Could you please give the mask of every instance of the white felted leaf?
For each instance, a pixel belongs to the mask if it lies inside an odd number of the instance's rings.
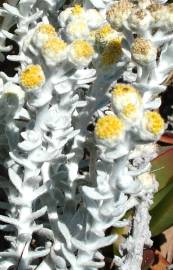
[[[103,1],[101,0],[89,0],[96,8],[101,9],[105,8],[105,5]]]
[[[32,251],[29,252],[28,257],[33,260],[36,259],[44,257],[50,253],[50,249],[42,249],[44,250],[36,251],[32,252]]]
[[[72,267],[78,266],[77,265],[76,258],[72,252],[71,253],[68,249],[67,250],[63,244],[62,247],[62,252],[67,260],[68,260]]]
[[[18,17],[22,18],[24,17],[20,14],[18,9],[17,8],[6,3],[3,4],[4,9],[5,9],[11,14]]]
[[[0,216],[0,221],[5,222],[3,223],[11,224],[17,226],[18,226],[18,220],[17,220],[13,218],[1,215]]]
[[[105,265],[104,261],[97,262],[93,261],[89,261],[82,263],[81,267],[83,264],[83,266],[90,267],[95,268],[93,269],[103,268]]]
[[[62,234],[64,237],[67,244],[67,247],[70,248],[71,248],[71,235],[69,231],[69,230],[66,225],[59,221],[58,224],[59,229]]]
[[[165,44],[164,48],[161,50],[161,54],[159,60],[160,58],[159,65],[159,69],[162,70],[168,67],[171,67],[169,66],[173,64],[172,63],[171,59],[172,61],[173,49],[173,44],[172,42],[169,44]]]
[[[39,146],[40,144],[40,142],[36,143],[33,143],[29,141],[24,141],[20,143],[18,143],[18,147],[22,150],[28,152],[33,150]]]
[[[20,164],[20,165],[25,167],[29,169],[34,171],[35,169],[35,167],[29,160],[20,158],[16,156],[15,155],[14,153],[10,152],[9,153],[10,156],[16,163]]]
[[[87,197],[88,197],[94,200],[101,200],[108,199],[112,197],[112,194],[110,193],[106,194],[102,194],[97,191],[96,189],[89,187],[86,186],[82,188]]]
[[[37,219],[42,216],[46,214],[47,210],[47,206],[45,206],[40,209],[32,213],[31,218],[33,220]]]
[[[83,80],[88,79],[92,77],[95,77],[96,73],[96,70],[94,69],[85,69],[80,70],[77,70],[71,77],[71,79],[79,80]]]
[[[83,241],[83,242],[78,240],[74,238],[72,238],[72,242],[74,246],[80,250],[80,249],[84,251],[88,251],[88,254],[90,250],[94,251],[99,249],[100,248],[111,245],[111,244],[117,240],[118,236],[116,235],[109,235],[111,236],[104,237],[100,239],[94,241],[94,238],[92,243],[90,239],[90,241]]]
[[[22,190],[22,180],[13,169],[9,168],[8,173],[11,181],[18,191],[21,193],[22,192],[21,188]]]

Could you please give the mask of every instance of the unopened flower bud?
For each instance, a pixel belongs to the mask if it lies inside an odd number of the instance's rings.
[[[152,18],[149,11],[142,9],[134,9],[130,15],[128,19],[128,24],[130,28],[134,31],[138,33],[138,32],[145,31],[149,28],[150,24],[151,24]]]
[[[119,31],[121,31],[125,21],[126,21],[130,14],[132,10],[133,6],[134,5],[127,0],[120,0],[120,2],[117,2],[111,6],[108,10],[106,16],[107,14],[107,20],[113,28],[114,28]]]
[[[156,182],[154,174],[152,174],[148,172],[147,172],[145,173],[144,173],[138,176],[137,179],[138,180],[140,181],[146,190],[148,190],[153,189],[153,188],[156,184]]]
[[[7,83],[4,87],[3,96],[8,100],[12,97],[16,97],[18,101],[19,106],[23,106],[25,97],[25,93],[20,86],[17,85],[13,83]]]
[[[167,10],[166,6],[163,5],[158,3],[154,3],[150,5],[147,8],[147,9],[150,13],[152,17],[152,26],[155,28],[159,27],[163,27],[165,19],[165,16],[167,16]]]
[[[157,53],[157,49],[154,45],[150,40],[147,40],[143,38],[136,38],[132,44],[131,51],[133,58],[138,64],[143,65],[148,65],[155,61],[156,61]]]

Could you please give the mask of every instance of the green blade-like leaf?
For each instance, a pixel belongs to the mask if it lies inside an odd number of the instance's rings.
[[[173,178],[172,176],[172,181],[165,187],[156,193],[155,192],[153,203],[151,206],[150,211],[156,207],[164,198],[166,195],[167,197],[167,195],[172,188],[173,190]]]
[[[173,178],[173,148],[170,149],[160,154],[157,158],[152,161],[152,170],[150,171],[154,172],[155,175],[157,180],[159,183],[159,190],[160,190],[166,186],[167,186],[167,184],[171,182]]]
[[[152,219],[151,218],[150,228],[153,236],[154,236],[159,234],[168,228],[173,224],[173,187],[172,187],[167,194],[154,209],[150,212]]]

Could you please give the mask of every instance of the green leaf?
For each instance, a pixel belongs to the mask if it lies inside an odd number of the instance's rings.
[[[157,158],[152,161],[152,167],[151,171],[155,173],[156,178],[159,183],[159,190],[163,189],[166,186],[172,181],[173,181],[173,148],[170,149],[160,154]]]
[[[152,218],[151,219],[150,228],[153,236],[155,236],[161,233],[168,228],[173,224],[173,186],[171,182],[171,186],[169,191],[163,198],[157,205],[150,213]]]
[[[153,203],[151,206],[150,210],[154,209],[164,198],[169,192],[173,187],[173,182],[172,180],[172,182],[170,182],[167,186],[156,193],[155,192]],[[173,181],[173,179],[172,177],[172,179]]]

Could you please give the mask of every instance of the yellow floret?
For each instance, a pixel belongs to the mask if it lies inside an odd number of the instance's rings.
[[[94,49],[93,48],[87,41],[81,40],[77,40],[73,42],[73,45],[76,56],[80,58],[88,58],[92,57],[94,53]]]
[[[135,94],[139,94],[137,90],[137,88],[136,90],[133,86],[126,84],[117,84],[114,88],[112,92],[113,95],[120,96],[125,95],[130,93]]]
[[[82,5],[77,4],[73,6],[75,7],[72,8],[72,13],[73,15],[77,15],[81,14],[84,10],[81,6]]]
[[[62,39],[58,38],[53,38],[49,40],[43,45],[43,50],[48,50],[53,51],[57,53],[63,50],[67,47],[67,45]]]
[[[38,27],[38,31],[49,35],[56,35],[56,32],[54,27],[50,24],[42,24]]]
[[[44,82],[45,80],[44,74],[42,69],[40,65],[31,65],[33,64],[29,65],[23,70],[22,71],[20,75],[20,82],[23,87],[29,90],[40,87]]]
[[[105,48],[101,56],[101,63],[105,65],[110,65],[115,63],[118,62],[122,55],[122,49],[121,47],[122,37],[119,37],[109,42],[107,46]]]
[[[117,116],[113,115],[107,115],[105,116],[104,116],[97,121],[95,129],[95,133],[98,139],[114,139],[118,137],[122,134],[122,130],[124,129],[124,126],[122,122]]]
[[[164,131],[164,121],[160,114],[157,112],[149,111],[151,112],[145,112],[145,116],[147,120],[147,127],[149,131],[155,135],[158,135],[163,129]]]
[[[107,24],[101,27],[101,28],[97,30],[95,34],[97,39],[101,39],[105,37],[113,31],[113,30],[110,25],[111,24]]]
[[[125,106],[124,106],[123,110],[123,114],[127,117],[131,117],[131,114],[132,116],[135,112],[136,114],[136,106],[133,104],[130,103],[128,104]]]

